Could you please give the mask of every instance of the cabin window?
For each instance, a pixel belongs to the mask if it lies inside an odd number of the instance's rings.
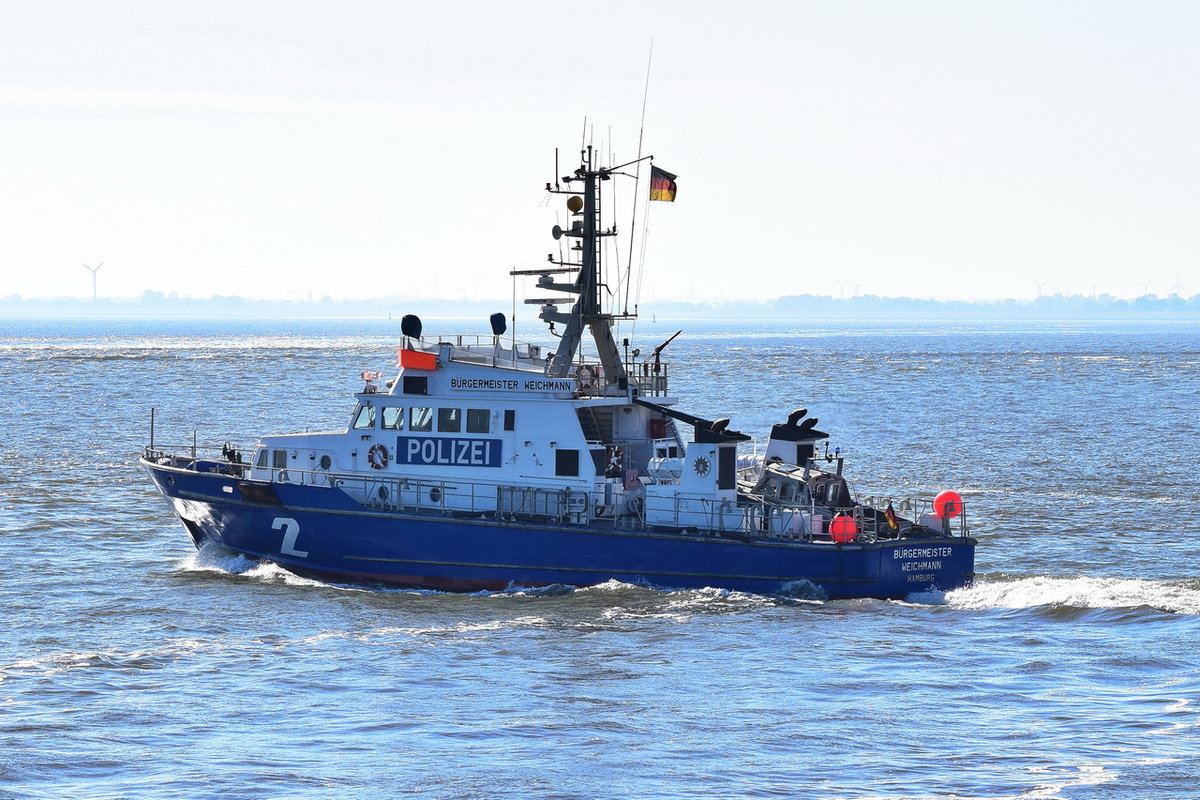
[[[403,394],[409,394],[428,395],[428,376],[403,376],[402,388]]]
[[[257,467],[267,467],[268,463],[269,451],[265,449],[259,450],[259,452],[256,464]]]
[[[403,428],[403,408],[393,406],[383,407],[382,416],[382,426],[384,429],[397,430]]]
[[[352,427],[357,430],[372,429],[375,427],[376,411],[374,406],[365,405],[360,408]]]
[[[426,407],[412,407],[410,410],[410,430],[420,432],[432,431],[433,409]]]
[[[782,502],[789,503],[793,502],[795,500],[796,488],[796,483],[789,481],[784,481],[780,488],[779,497]]]
[[[510,409],[504,411],[504,431],[515,431],[515,410]]]
[[[443,432],[460,432],[462,427],[462,414],[461,409],[455,408],[438,408],[438,431]]]
[[[575,449],[556,449],[556,469],[555,474],[558,476],[579,476],[579,451]]]
[[[484,409],[468,409],[466,419],[466,431],[470,433],[483,433],[485,434],[490,432],[490,418],[491,414],[490,410]]]
[[[273,463],[272,465],[274,469],[282,469],[287,467],[287,454],[286,450],[273,450]]]

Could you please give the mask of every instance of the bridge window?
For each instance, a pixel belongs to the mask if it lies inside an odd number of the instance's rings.
[[[273,469],[282,469],[287,467],[287,452],[284,450],[273,450]]]
[[[383,407],[382,416],[382,427],[385,429],[397,430],[403,428],[403,408],[394,406]]]
[[[428,376],[404,376],[402,383],[402,391],[406,394],[411,394],[428,395]]]
[[[432,431],[432,422],[433,416],[432,409],[427,407],[412,407],[410,410],[410,430],[420,432]]]
[[[515,410],[509,409],[504,411],[504,431],[515,431]]]
[[[353,428],[357,430],[372,429],[375,427],[376,411],[374,406],[364,405],[360,409],[356,418],[353,424]]]
[[[558,476],[579,476],[579,451],[575,449],[556,449],[556,470],[555,474]]]
[[[462,428],[462,413],[461,409],[455,408],[438,408],[438,431],[443,432],[460,432]]]
[[[491,414],[490,410],[484,409],[468,409],[466,420],[466,431],[470,433],[483,433],[485,434],[490,432],[490,418]]]

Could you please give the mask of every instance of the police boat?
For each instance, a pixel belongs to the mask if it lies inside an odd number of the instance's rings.
[[[646,358],[614,334],[614,326],[637,315],[602,306],[604,246],[617,230],[603,225],[607,183],[638,178],[624,171],[636,162],[605,168],[589,146],[573,173],[545,186],[550,195],[564,196],[571,225],[551,230],[562,250],[541,268],[511,272],[537,282],[539,316],[559,338],[553,349],[508,338],[506,315],[492,314],[490,335],[427,335],[417,316],[402,318],[395,379],[384,381],[380,371],[362,371],[345,431],[262,436],[246,456],[226,443],[219,456],[201,457],[197,448],[156,446],[153,432],[139,462],[198,547],[214,542],[231,551],[321,580],[471,591],[619,581],[669,589],[715,587],[759,593],[841,598],[897,598],[966,586],[973,580],[976,540],[970,536],[962,497],[949,490],[931,499],[856,495],[843,473],[845,459],[802,408],[772,427],[761,453],[748,435],[731,428],[729,419],[709,420],[679,409],[660,345]],[[652,166],[650,199],[674,199],[676,177]]]

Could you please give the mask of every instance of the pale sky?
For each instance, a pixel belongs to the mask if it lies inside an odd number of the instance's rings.
[[[643,151],[678,176],[678,201],[652,207],[642,301],[770,298],[784,294],[868,294],[963,299],[1029,298],[1043,293],[1200,293],[1200,2],[678,2],[202,2],[0,2],[0,296],[91,296],[91,276],[81,265],[102,261],[100,295],[129,297],[149,289],[201,297],[227,293],[259,298],[362,297],[399,294],[460,299],[510,298],[509,269],[543,262],[561,201],[543,204],[557,146],[565,175],[588,119],[594,140],[625,160],[635,157],[649,47],[654,51]]]

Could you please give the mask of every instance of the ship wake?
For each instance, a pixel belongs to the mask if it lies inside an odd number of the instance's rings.
[[[946,605],[961,609],[1021,609],[1141,611],[1148,609],[1171,614],[1200,615],[1200,580],[1160,580],[1084,577],[1063,578],[1036,576],[1032,577],[1016,577],[979,581],[974,586],[947,593],[944,597]]]

